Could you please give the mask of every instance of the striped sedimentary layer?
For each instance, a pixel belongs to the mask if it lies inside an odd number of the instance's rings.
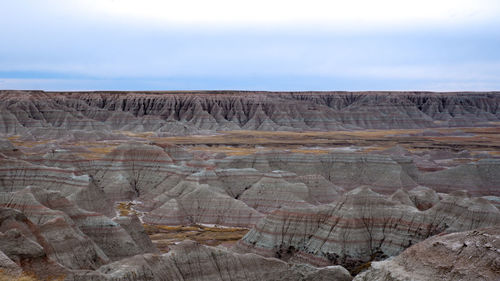
[[[252,226],[266,214],[283,207],[308,207],[333,201],[344,191],[318,175],[314,175],[307,177],[299,177],[293,173],[281,171],[266,173],[260,172],[252,168],[243,169],[226,169],[204,170],[190,175],[180,180],[178,176],[170,178],[169,185],[163,183],[159,188],[151,189],[138,199],[142,203],[137,207],[143,211],[147,211],[144,216],[144,221],[151,224],[182,225],[193,223],[204,223],[234,226]],[[302,182],[309,182],[308,186]]]
[[[51,188],[59,191],[66,196],[77,193],[84,190],[88,187],[90,181],[88,176],[77,176],[74,170],[30,164],[29,162],[10,158],[3,158],[0,162],[0,184],[2,191],[6,191],[10,192],[22,189],[28,185],[50,186]]]
[[[160,134],[187,134],[204,131],[245,129],[250,130],[321,130],[348,129],[383,129],[489,125],[500,120],[499,104],[500,96],[497,92],[481,93],[379,92],[314,92],[304,93],[282,92],[278,93],[260,92],[150,92],[144,93],[126,92],[55,93],[39,91],[0,91],[0,134],[28,134],[35,138],[71,135],[66,130],[109,132],[113,130],[144,131],[154,131]]]
[[[300,176],[319,175],[335,185],[350,189],[363,185],[370,185],[374,191],[389,194],[400,188],[409,189],[419,186],[429,187],[439,192],[448,193],[457,190],[467,189],[471,194],[478,196],[500,196],[500,183],[498,175],[500,171],[500,159],[493,158],[456,166],[443,168],[438,171],[421,171],[417,167],[411,156],[376,154],[344,153],[335,152],[317,155],[311,154],[288,153],[281,151],[271,151],[242,156],[233,156],[217,160],[217,166],[221,168],[253,168],[259,171],[268,172],[275,170],[282,170],[292,172]]]
[[[138,221],[127,222],[127,219],[120,219],[116,222],[103,215],[83,210],[56,191],[49,191],[36,187],[29,187],[15,192],[0,192],[0,206],[6,210],[15,210],[19,212],[20,219],[3,220],[0,232],[18,231],[21,235],[18,241],[25,243],[29,242],[39,249],[37,256],[41,257],[48,264],[56,264],[63,267],[62,271],[67,271],[79,269],[95,269],[108,262],[139,254],[156,250],[153,245],[147,243],[149,239]],[[42,267],[38,268],[25,267],[21,261],[26,257],[21,253],[14,252],[9,255],[9,245],[5,245],[0,250],[7,254],[11,259],[17,260],[25,270],[31,269],[35,274],[43,276],[47,270]]]
[[[74,280],[184,280],[188,281],[203,280],[286,280],[292,281],[296,280],[306,281],[321,280],[350,281],[352,278],[347,270],[339,266],[320,269],[304,265],[290,265],[277,259],[267,258],[253,254],[240,254],[229,251],[227,249],[204,246],[191,241],[187,241],[173,247],[169,253],[161,255],[148,254],[144,255],[139,255],[100,267],[96,272],[78,273],[73,276]]]
[[[215,169],[215,165],[209,161],[192,159],[188,161],[176,160],[176,165],[171,155],[172,147],[164,149],[154,145],[132,143],[119,146],[99,160],[87,160],[75,157],[70,153],[49,153],[43,156],[21,156],[25,161],[9,158],[2,162],[5,168],[0,176],[3,191],[12,191],[19,190],[30,184],[61,192],[64,196],[78,203],[80,207],[90,211],[96,211],[109,215],[114,213],[109,210],[112,205],[106,202],[137,199],[141,202],[141,208],[146,211],[158,210],[148,213],[145,219],[150,223],[163,224],[176,224],[205,223],[238,226],[253,226],[263,215],[238,198],[247,190],[246,199],[253,200],[274,198],[273,210],[290,200],[282,198],[288,184],[302,187],[301,196],[307,199],[309,191],[304,184],[287,182],[285,178],[291,182],[296,175],[291,173],[281,179],[281,192],[273,192],[252,198],[247,196],[261,187],[254,186],[258,180],[266,179],[265,174],[254,169]],[[305,204],[301,198],[290,203]],[[184,154],[172,152],[177,159]]]
[[[279,151],[260,153],[247,156],[238,156],[230,157],[218,161],[219,166],[224,167],[252,167],[256,169],[264,171],[281,170],[289,171],[301,175],[306,175],[319,174],[333,183],[341,186],[350,188],[365,184],[377,187],[381,192],[385,189],[392,191],[396,188],[404,187],[405,188],[417,186],[412,176],[416,173],[416,169],[410,158],[396,157],[381,155],[373,155],[350,153],[332,153],[316,155],[312,154],[284,153]]]
[[[94,178],[103,189],[109,198],[114,201],[134,198],[140,196],[145,188],[150,189],[155,188],[171,174],[172,170],[168,166],[174,163],[172,159],[161,147],[137,143],[139,144],[122,144],[99,160],[93,162],[93,167],[95,170]]]
[[[357,281],[371,281],[392,280],[396,281],[411,280],[419,281],[448,280],[500,280],[500,225],[492,228],[487,228],[432,237],[409,248],[396,257],[390,260],[371,263],[371,267],[353,279]]]
[[[371,260],[381,259],[397,255],[408,247],[433,235],[443,233],[461,231],[500,224],[500,211],[485,199],[469,197],[465,192],[449,195],[425,211],[421,211],[411,204],[411,199],[405,204],[374,192],[366,187],[361,187],[347,193],[335,203],[308,208],[279,209],[268,215],[255,226],[236,246],[239,251],[246,252],[250,251],[267,256],[271,256],[325,266],[325,265],[340,264],[351,269]]]
[[[423,210],[435,204],[438,199],[436,192],[425,186],[429,186],[441,192],[466,189],[473,195],[497,195],[500,185],[496,176],[500,163],[497,159],[487,159],[434,172],[423,172],[418,170],[410,156],[395,155],[350,153],[304,154],[274,151],[243,156],[223,157],[219,159],[200,159],[175,146],[160,146],[133,142],[120,145],[100,159],[84,159],[76,157],[70,152],[50,152],[44,155],[21,155],[6,157],[0,164],[0,185],[5,192],[23,188],[27,185],[35,185],[58,191],[84,209],[113,216],[112,204],[107,202],[138,200],[137,208],[146,213],[144,218],[148,223],[173,225],[196,223],[205,223],[238,226],[253,226],[263,215],[284,207],[306,207],[333,202],[344,192],[362,185],[367,185],[375,191],[390,194],[399,189],[408,190],[417,187],[408,194],[409,198],[418,209]],[[15,149],[6,142],[5,146],[7,151]]]
[[[261,179],[244,192],[243,192],[239,198],[241,200],[251,207],[262,213],[266,214],[282,207],[307,207],[314,206],[307,201],[313,201],[310,197],[309,188],[303,183],[297,183],[286,181],[279,172],[265,173]]]
[[[13,261],[1,251],[0,252],[0,267],[1,271],[0,273],[8,276],[13,278],[13,279],[20,276],[22,272],[22,268]]]
[[[79,206],[86,210],[98,212],[105,214],[111,214],[113,210],[102,190],[96,186],[92,179],[89,175],[83,174],[78,170],[74,168],[63,169],[63,168],[34,164],[27,161],[10,158],[1,158],[0,154],[0,192],[13,192],[24,189],[27,186],[36,186],[51,190],[59,191],[64,196],[70,198]]]
[[[438,199],[435,191],[424,186],[430,186],[441,192],[448,192],[459,189],[466,189],[473,195],[497,195],[499,184],[496,175],[500,165],[499,159],[487,159],[434,172],[419,172],[410,156],[349,153],[303,154],[274,151],[243,156],[235,156],[212,160],[195,159],[183,150],[173,146],[160,147],[155,145],[136,143],[128,143],[119,146],[98,160],[87,160],[75,157],[70,153],[49,153],[43,156],[20,156],[24,161],[10,157],[1,162],[1,184],[4,191],[16,190],[31,184],[59,191],[68,198],[75,201],[81,208],[110,215],[114,214],[108,201],[139,200],[138,208],[147,213],[145,218],[148,223],[173,225],[195,223],[205,223],[238,226],[253,226],[262,216],[282,207],[306,207],[333,202],[345,191],[363,185],[368,185],[375,191],[390,194],[398,189],[408,190],[416,187],[408,196],[417,208],[423,210],[432,206]]]
[[[54,277],[64,275],[69,270],[49,257],[53,253],[53,249],[47,242],[40,232],[40,228],[34,224],[23,214],[16,210],[8,208],[0,208],[0,235],[1,269],[4,274],[13,278],[18,276],[23,270],[28,272],[35,273],[41,278]]]
[[[113,221],[119,224],[130,236],[139,249],[143,252],[151,253],[155,253],[159,252],[150,239],[145,230],[141,222],[138,217],[134,215],[135,216],[122,216],[113,218]]]
[[[472,194],[479,195],[485,195],[500,196],[500,177],[498,176],[500,173],[500,159],[482,159],[478,161],[439,171],[420,174],[417,181],[422,185],[430,187],[441,192],[448,193],[458,189],[468,189]]]
[[[157,202],[166,202],[152,211],[148,212],[143,218],[144,222],[151,224],[178,225],[185,225],[193,223],[219,224],[231,226],[252,226],[263,217],[263,215],[243,202],[235,199],[226,194],[218,192],[208,185],[189,181],[182,181],[170,190],[158,196],[155,200]]]
[[[20,155],[23,161],[12,158],[7,158],[0,165],[6,167],[0,170],[0,185],[3,191],[11,191],[23,188],[28,185],[35,185],[49,189],[61,191],[65,196],[76,202],[81,207],[87,210],[99,212],[114,217],[113,202],[134,199],[141,195],[145,201],[173,187],[182,179],[197,171],[198,169],[185,166],[173,165],[174,162],[184,163],[184,159],[190,155],[185,150],[174,147],[162,148],[158,146],[138,143],[122,144],[100,159],[84,159],[69,151],[50,152],[42,155]]]

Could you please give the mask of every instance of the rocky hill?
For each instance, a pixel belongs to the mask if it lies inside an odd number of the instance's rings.
[[[500,220],[500,106],[500,93],[356,92],[96,92],[0,91],[0,280],[19,278],[81,280],[350,280],[356,275],[356,280],[432,280],[436,276],[445,280],[497,280],[500,255],[496,239]]]
[[[500,225],[495,227],[463,232],[434,237],[417,244],[407,249],[399,256],[391,260],[372,263],[370,269],[356,277],[354,281],[367,281],[390,280],[400,281],[405,280],[483,280],[500,280],[500,258],[498,252],[500,245]]]
[[[143,131],[152,131],[160,135],[169,134],[186,134],[220,130],[263,130],[267,131],[286,130],[295,131],[299,130],[382,129],[487,126],[500,121],[500,92],[465,93],[397,92],[241,92],[231,91],[209,92],[69,92],[17,91],[0,91],[0,134],[28,134],[35,138],[61,136],[67,135],[67,130],[88,131],[98,131],[105,134],[111,130]]]
[[[485,199],[471,198],[464,193],[459,193],[448,195],[429,209],[421,211],[416,208],[407,191],[405,203],[378,194],[365,187],[360,187],[347,193],[333,203],[310,208],[283,208],[275,211],[259,222],[243,239],[238,242],[237,249],[242,252],[253,252],[258,254],[309,263],[319,266],[340,265],[353,269],[367,262],[397,255],[406,248],[431,236],[442,233],[469,230],[484,227],[500,225],[500,211]]]

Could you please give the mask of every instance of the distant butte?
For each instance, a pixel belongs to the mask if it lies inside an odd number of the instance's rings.
[[[286,131],[303,131],[308,130],[319,131],[342,130],[431,128],[455,127],[496,126],[500,120],[500,92],[469,92],[443,93],[421,92],[263,92],[217,91],[145,92],[54,92],[32,91],[0,91],[1,113],[0,134],[28,133],[36,128],[35,135],[57,135],[57,129],[74,130],[123,130],[144,132],[152,131],[159,135],[171,134],[185,135],[197,132],[239,130]]]

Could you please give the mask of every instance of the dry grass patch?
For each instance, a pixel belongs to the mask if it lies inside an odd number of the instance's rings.
[[[292,149],[289,151],[293,153],[310,154],[326,154],[332,151],[328,149]]]
[[[141,132],[123,131],[113,131],[113,133],[117,134],[121,134],[126,136],[142,138],[148,138],[154,135],[154,132]]]
[[[208,147],[200,146],[191,148],[190,150],[195,151],[200,151],[214,153],[223,153],[229,156],[241,156],[248,155],[256,153],[259,149],[258,149],[254,147],[240,147],[226,146],[222,145],[220,146],[216,146]]]
[[[152,225],[144,224],[144,227],[150,238],[157,247],[163,252],[168,252],[170,246],[185,240],[192,240],[205,245],[214,246],[222,244],[231,244],[235,243],[243,237],[250,229],[242,228],[207,226],[202,225],[176,226]]]
[[[12,144],[16,147],[24,147],[29,148],[33,147],[37,145],[47,144],[53,142],[53,140],[48,140],[30,141],[22,141],[18,139],[20,138],[16,138],[12,140],[10,140]]]
[[[364,152],[381,150],[398,145],[412,151],[422,151],[434,149],[482,151],[496,155],[500,148],[500,126],[495,127],[453,128],[438,128],[387,130],[332,131],[325,132],[315,131],[292,132],[284,131],[224,131],[209,135],[172,136],[168,137],[154,137],[153,132],[138,133],[125,131],[116,132],[139,139],[145,142],[152,142],[162,147],[172,145],[179,145],[193,151],[201,151],[214,153],[221,152],[231,156],[252,154],[258,151],[274,149],[283,150],[289,150],[293,152],[319,154],[329,152],[326,148],[353,147],[364,147]],[[114,141],[82,142],[69,143],[62,145],[80,146],[85,148],[90,152],[82,152],[78,154],[86,159],[100,159],[124,141],[122,140]],[[19,142],[19,136],[12,136],[8,138],[18,147],[32,147],[39,144],[46,144],[52,140]],[[434,131],[443,135],[430,136],[418,135],[429,130]],[[312,151],[311,147],[319,148]]]
[[[13,276],[6,273],[1,269],[0,270],[0,281],[36,281],[40,280],[33,274],[28,273],[24,272],[19,276]],[[54,281],[61,281],[65,279],[65,276],[56,276],[52,277],[49,277],[43,280]]]
[[[0,281],[35,281],[39,280],[32,276],[27,275],[23,274],[21,276],[17,277],[16,277],[2,273],[0,273]]]
[[[120,215],[120,216],[139,215],[140,215],[138,212],[133,209],[133,207],[135,204],[131,202],[118,202],[115,207],[118,211]]]
[[[21,135],[15,135],[7,137],[8,140],[12,142],[13,141],[15,141],[21,137]]]
[[[91,160],[95,160],[103,158],[104,156],[114,150],[118,145],[119,144],[110,144],[112,145],[100,146],[84,146],[91,152],[87,153],[79,153],[78,155],[86,159]]]
[[[180,136],[160,138],[154,138],[154,142],[178,145],[194,151],[223,152],[229,155],[247,155],[260,150],[278,149],[301,153],[311,153],[316,154],[327,153],[327,148],[354,147],[363,148],[362,152],[375,152],[399,145],[414,152],[432,149],[457,151],[461,150],[493,152],[500,151],[500,128],[494,127],[481,127],[479,128],[449,128],[386,130],[336,131],[324,132],[294,132],[280,131],[276,132],[270,131],[234,131],[220,132],[214,135]],[[427,130],[432,130],[443,135],[431,136],[419,135]],[[319,150],[310,150],[311,147],[317,147]]]

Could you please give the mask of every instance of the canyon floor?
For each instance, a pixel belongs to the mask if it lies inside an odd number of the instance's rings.
[[[85,92],[0,91],[0,280],[500,280],[500,93],[360,92],[305,92],[301,93],[237,92]]]

